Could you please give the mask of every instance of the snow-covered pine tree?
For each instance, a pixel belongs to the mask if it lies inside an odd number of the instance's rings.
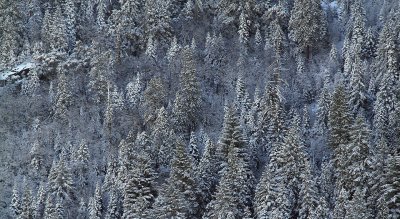
[[[63,20],[65,19],[65,23],[66,29],[67,39],[68,51],[72,51],[74,49],[76,41],[76,24],[77,22],[76,17],[76,13],[77,9],[75,5],[75,1],[71,0],[67,0],[65,1],[64,10],[65,17]]]
[[[314,49],[316,49],[326,41],[326,34],[327,30],[325,17],[322,10],[321,6],[320,1],[316,0],[295,0],[289,23],[290,37],[293,41],[297,43],[300,48],[304,51],[307,58],[309,58],[312,54]]]
[[[196,174],[198,181],[198,185],[200,192],[201,196],[200,205],[201,209],[205,209],[206,205],[211,201],[212,195],[215,191],[218,180],[218,175],[217,170],[218,162],[216,154],[217,150],[216,145],[206,134],[205,138],[205,145],[204,152],[201,158],[198,166],[196,170]]]
[[[366,171],[365,167],[367,158],[369,154],[370,144],[369,142],[371,138],[371,132],[368,127],[363,116],[359,114],[356,120],[351,129],[350,136],[350,141],[348,145],[344,155],[345,157],[343,161],[345,162],[343,165],[346,169],[342,178],[338,179],[339,181],[343,182],[343,186],[349,191],[353,191],[354,189],[359,188],[364,185],[366,175]]]
[[[173,155],[171,145],[172,147],[171,141],[173,141],[173,136],[170,135],[171,131],[170,120],[167,113],[166,109],[164,107],[160,107],[157,117],[154,123],[153,130],[150,136],[150,138],[154,147],[155,153],[151,155],[151,156],[157,167],[164,166],[164,167],[168,166]]]
[[[54,12],[51,17],[51,25],[49,31],[51,31],[47,34],[50,38],[51,39],[50,44],[50,48],[55,51],[64,52],[68,49],[68,41],[67,28],[64,17],[62,13],[61,5],[57,4]]]
[[[144,23],[145,30],[145,34],[148,38],[148,39],[152,38],[160,42],[168,42],[172,36],[171,17],[170,11],[169,9],[171,4],[170,0],[165,1],[163,0],[145,0],[144,10],[145,24]]]
[[[44,211],[44,215],[43,218],[46,219],[51,219],[56,218],[56,209],[55,200],[54,196],[49,194],[46,199],[45,207]]]
[[[71,200],[75,197],[74,192],[74,186],[72,176],[70,172],[70,170],[66,163],[66,161],[62,159],[61,158],[58,162],[54,161],[52,166],[48,177],[49,189],[49,196],[51,196],[58,199],[67,200]]]
[[[313,209],[313,210],[311,213],[310,218],[314,219],[323,218],[331,218],[330,210],[324,197],[320,197],[319,201],[318,199],[317,207]]]
[[[6,66],[10,64],[15,61],[20,50],[20,46],[22,45],[23,39],[21,35],[23,28],[23,18],[21,15],[22,13],[19,6],[19,2],[11,1],[0,1],[0,9],[2,12],[0,16],[0,33],[1,31],[0,38],[0,66]]]
[[[150,78],[152,79],[148,82],[146,90],[144,92],[144,103],[143,103],[146,110],[144,114],[144,122],[147,123],[152,124],[156,118],[157,112],[157,110],[164,106],[165,106],[166,98],[168,93],[165,85],[164,82],[161,77],[157,77]]]
[[[207,208],[206,218],[226,218],[232,216],[235,218],[241,218],[245,216],[246,209],[252,207],[252,197],[255,182],[253,174],[250,168],[247,142],[245,142],[242,129],[239,122],[238,114],[233,106],[229,106],[226,112],[224,128],[221,140],[221,144],[225,145],[226,155],[226,164],[223,165],[222,176],[216,192],[214,200],[211,201]]]
[[[23,219],[26,219],[33,218],[33,202],[32,191],[26,179],[24,179],[24,191],[23,196],[21,202],[21,214],[19,217]]]
[[[57,91],[54,109],[54,116],[62,123],[63,123],[67,122],[68,118],[68,108],[71,106],[72,102],[72,96],[69,83],[68,84],[67,75],[63,72],[62,71],[59,75],[58,82]]]
[[[139,142],[135,142],[134,151],[131,158],[132,161],[131,168],[127,173],[127,180],[125,184],[123,184],[123,218],[151,218],[152,205],[153,205],[155,197],[157,193],[155,187],[155,182],[156,174],[153,168],[153,162],[150,157],[149,151],[139,145]]]
[[[191,132],[190,139],[188,147],[188,152],[192,160],[193,166],[196,168],[200,160],[199,147],[197,137],[195,132]]]
[[[95,192],[93,197],[90,198],[89,203],[88,209],[89,215],[89,219],[100,219],[102,215],[103,208],[102,201],[102,196],[101,185],[99,181],[96,184]]]
[[[74,164],[75,169],[75,173],[77,178],[77,184],[78,188],[82,190],[83,189],[87,186],[89,178],[89,161],[90,155],[87,143],[83,138],[81,141],[74,157],[75,165]]]
[[[34,200],[33,209],[33,218],[42,218],[44,213],[46,197],[47,193],[46,188],[47,190],[46,185],[47,184],[41,183],[36,194],[36,196]]]
[[[177,140],[175,147],[175,152],[174,157],[171,161],[171,171],[170,176],[167,180],[166,184],[164,184],[154,204],[154,216],[158,218],[192,218],[197,214],[199,205],[198,200],[198,189],[190,159],[182,140]]]
[[[386,201],[387,206],[389,210],[389,218],[398,218],[400,215],[400,180],[398,176],[399,176],[400,172],[400,156],[396,154],[397,155],[390,156],[388,159],[388,164],[386,167],[386,171],[385,178],[386,182],[384,186],[383,185],[384,194],[384,198]]]
[[[77,217],[77,219],[85,219],[89,218],[86,216],[88,215],[87,212],[88,210],[85,202],[83,198],[80,199],[80,200],[78,212]]]
[[[319,207],[318,202],[316,187],[315,181],[311,172],[311,163],[308,161],[306,161],[305,168],[303,172],[301,174],[301,180],[302,178],[301,187],[299,193],[299,218],[312,218],[312,217],[315,211],[318,214],[324,214],[320,211],[326,210],[327,206],[321,206],[319,210],[316,209]],[[327,203],[320,203],[320,205],[326,204]]]
[[[143,98],[142,95],[142,87],[141,76],[139,72],[136,76],[135,80],[132,81],[128,83],[128,84],[126,87],[126,97],[128,104],[129,102],[130,107],[133,107],[138,108]]]
[[[368,210],[365,192],[365,190],[359,187],[357,187],[354,192],[352,200],[348,201],[346,206],[345,206],[347,214],[344,218],[353,219],[358,219],[369,218],[372,216],[369,214],[370,210],[369,208]]]
[[[343,159],[346,159],[346,147],[350,140],[350,132],[351,128],[352,120],[348,106],[348,101],[346,92],[343,86],[339,85],[335,90],[331,101],[328,119],[329,123],[329,147],[333,150],[334,154],[333,155],[334,165],[339,178],[344,174],[345,168]]]
[[[365,103],[367,99],[366,91],[366,87],[364,83],[365,79],[365,74],[362,67],[362,62],[359,56],[357,54],[356,56],[353,63],[352,70],[350,77],[350,82],[349,86],[350,90],[349,101],[349,105],[350,107],[351,105],[353,114],[356,115],[360,108],[364,107]]]
[[[119,201],[117,191],[116,193],[115,189],[110,191],[109,199],[106,216],[105,215],[105,219],[109,219],[120,218],[120,212],[118,207],[119,205]]]
[[[202,116],[200,106],[201,108],[200,87],[197,77],[196,65],[193,56],[193,52],[187,45],[183,50],[183,64],[181,72],[180,83],[180,88],[176,95],[173,112],[176,121],[176,130],[179,132],[190,134],[191,131],[195,131],[200,121]]]
[[[347,206],[349,201],[348,199],[349,195],[347,191],[343,188],[338,191],[338,192],[333,211],[333,219],[337,219],[346,218],[347,214],[351,212],[346,212],[346,206]]]
[[[21,213],[22,209],[20,197],[20,193],[17,186],[17,183],[14,183],[14,186],[12,191],[11,206],[10,204],[11,213],[13,217],[19,217],[19,216]]]

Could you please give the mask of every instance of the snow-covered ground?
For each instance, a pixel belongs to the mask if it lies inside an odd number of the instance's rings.
[[[0,73],[0,80],[6,80],[11,76],[14,74],[26,69],[30,69],[35,67],[36,65],[36,63],[34,61],[30,60],[28,61],[26,61],[16,66],[11,70],[5,70],[1,72]]]

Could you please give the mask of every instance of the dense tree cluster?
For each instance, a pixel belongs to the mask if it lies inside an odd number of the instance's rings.
[[[147,218],[202,218],[206,219],[273,218],[327,219],[358,218],[398,219],[400,214],[400,5],[397,1],[337,0],[209,0],[20,0],[0,0],[0,218],[78,218],[82,219]],[[23,74],[12,69],[24,68]]]

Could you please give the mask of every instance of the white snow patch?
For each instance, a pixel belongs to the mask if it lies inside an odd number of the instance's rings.
[[[26,61],[16,66],[11,70],[6,70],[2,72],[0,72],[0,80],[6,80],[12,75],[21,71],[25,69],[28,69],[36,67],[36,63],[32,61]]]

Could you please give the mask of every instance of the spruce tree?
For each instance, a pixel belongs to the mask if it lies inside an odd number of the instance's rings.
[[[350,113],[348,107],[347,95],[345,90],[342,86],[338,86],[335,90],[331,100],[331,104],[329,112],[329,147],[333,150],[334,154],[334,166],[340,179],[346,166],[344,166],[344,160],[342,160],[346,158],[346,147],[350,140],[350,131],[352,122]]]
[[[65,160],[62,159],[58,161],[59,162],[54,161],[48,177],[49,183],[49,194],[54,197],[58,199],[65,200],[70,200],[74,198],[75,197],[74,192],[74,186],[71,173],[69,168],[67,165]]]
[[[195,130],[200,121],[201,115],[201,108],[200,87],[199,83],[197,79],[196,67],[193,56],[193,51],[189,47],[185,47],[183,51],[183,66],[181,71],[180,84],[180,89],[176,96],[174,108],[174,114],[176,121],[177,131],[189,134],[190,132]]]
[[[211,201],[212,195],[215,191],[216,186],[218,181],[217,168],[218,163],[217,156],[217,151],[216,144],[207,136],[205,136],[205,145],[204,152],[200,160],[196,173],[198,180],[198,186],[200,191],[201,197],[201,201],[200,206],[204,209],[207,204]]]
[[[335,206],[333,212],[333,219],[346,218],[347,213],[351,213],[350,212],[346,212],[346,207],[349,201],[348,199],[349,195],[347,191],[343,188],[338,191],[338,196],[335,202]]]
[[[89,208],[89,219],[100,219],[102,214],[103,209],[102,200],[102,194],[100,182],[97,182],[95,191],[94,196],[90,198],[89,203],[88,210]]]
[[[370,218],[369,211],[370,209],[367,208],[367,204],[365,194],[365,190],[362,189],[358,187],[354,192],[352,200],[348,202],[346,206],[345,205],[346,209],[347,214],[346,214],[345,218],[357,219]]]
[[[181,140],[176,141],[174,157],[171,161],[171,173],[166,183],[160,191],[160,195],[158,196],[154,205],[154,215],[159,218],[189,218],[194,217],[197,213],[199,204],[198,201],[198,188],[194,176],[193,170],[189,156]]]
[[[226,146],[227,154],[226,161],[227,163],[223,166],[221,179],[219,183],[215,197],[209,204],[207,208],[209,209],[206,215],[210,218],[217,218],[233,216],[235,218],[241,218],[245,216],[246,207],[252,208],[251,203],[254,186],[254,177],[250,168],[247,142],[244,141],[243,132],[239,123],[239,119],[237,113],[232,106],[228,107],[228,108],[221,143]]]
[[[398,176],[399,176],[400,168],[400,156],[398,155],[393,155],[395,156],[390,156],[388,159],[388,164],[386,168],[386,172],[385,176],[386,182],[384,186],[383,185],[384,194],[384,198],[386,201],[387,206],[389,210],[389,218],[398,218],[400,215],[400,180]]]
[[[123,184],[123,218],[151,218],[151,211],[154,201],[156,194],[155,183],[156,175],[153,169],[152,161],[149,152],[144,148],[143,148],[136,141],[134,151],[131,158],[132,162],[132,167],[127,173],[127,180],[125,184]]]
[[[347,147],[345,156],[346,156],[343,166],[347,167],[344,173],[343,178],[337,180],[342,181],[347,190],[351,191],[357,187],[363,186],[364,182],[366,181],[365,176],[365,167],[369,153],[370,146],[369,141],[371,138],[371,132],[368,127],[363,116],[360,113],[351,129],[350,136],[350,141]]]
[[[17,185],[15,182],[12,192],[12,196],[10,208],[11,210],[12,216],[17,217],[21,214],[22,208],[21,204],[20,195],[17,186]]]
[[[106,219],[110,219],[119,218],[120,216],[118,207],[119,205],[118,195],[117,195],[115,190],[113,191],[111,191],[109,197],[109,201],[107,209],[107,213],[105,217]]]
[[[320,1],[316,0],[295,0],[289,23],[290,34],[289,35],[298,45],[305,53],[308,59],[312,53],[312,50],[316,48],[320,45],[325,41],[326,31],[326,23],[324,15],[321,6]]]
[[[197,166],[200,160],[199,147],[197,138],[195,133],[193,131],[190,136],[190,139],[188,149],[189,155],[191,156],[192,162],[195,167]]]

